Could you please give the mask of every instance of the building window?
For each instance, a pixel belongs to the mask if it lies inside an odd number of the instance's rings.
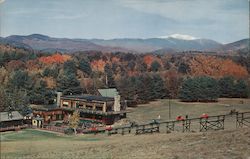
[[[70,102],[63,102],[63,106],[66,107],[68,107],[69,103]]]
[[[56,120],[61,120],[61,115],[60,114],[56,114]]]
[[[102,111],[103,109],[104,108],[100,106],[96,106],[96,110],[98,111]]]
[[[86,109],[93,109],[93,106],[91,105],[86,105]]]

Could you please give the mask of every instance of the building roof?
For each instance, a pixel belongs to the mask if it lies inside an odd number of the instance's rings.
[[[102,112],[104,111],[91,110],[82,108],[77,108],[78,112],[79,111],[83,113],[93,114],[100,115],[116,115],[120,114],[129,113],[129,111],[125,110],[119,111],[115,112],[117,111]],[[77,110],[74,108],[61,108],[64,110],[72,111]]]
[[[98,93],[99,92],[101,96],[105,97],[109,97],[113,98],[119,94],[116,88],[111,88],[107,89],[98,89]]]
[[[36,117],[32,119],[35,120],[40,120],[41,121],[45,119],[41,117]]]
[[[30,104],[30,108],[33,110],[45,110],[45,111],[57,109],[58,108],[56,104],[44,105],[40,105]]]
[[[114,101],[114,98],[99,96],[93,95],[89,95],[85,94],[87,95],[72,95],[64,96],[60,97],[63,99],[78,100],[94,101]]]
[[[17,111],[13,111],[10,113],[12,113],[11,117],[9,114],[10,112],[0,112],[0,122],[9,121],[18,120],[22,120],[23,118],[23,116]]]

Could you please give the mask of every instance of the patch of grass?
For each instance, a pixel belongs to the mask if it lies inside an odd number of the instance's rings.
[[[97,138],[97,136],[89,135],[77,135],[79,136],[71,135],[66,135],[62,134],[62,135],[51,132],[43,131],[32,129],[23,129],[22,131],[14,132],[15,131],[9,132],[1,133],[0,138],[1,136],[0,141],[2,142],[21,141],[32,141],[51,140],[61,140],[80,141],[98,141],[102,140],[100,134]]]
[[[145,122],[149,121],[153,119],[157,119],[160,114],[161,119],[164,120],[174,119],[178,116],[180,115],[184,116],[188,114],[189,118],[195,117],[199,117],[201,114],[206,113],[210,115],[215,115],[226,114],[230,112],[230,110],[235,109],[238,111],[248,111],[250,110],[249,103],[249,99],[220,99],[219,102],[213,103],[189,103],[181,102],[178,100],[174,99],[170,100],[170,106],[171,118],[169,118],[169,100],[167,99],[162,99],[146,104],[142,104],[135,108],[131,108],[131,113],[127,113],[127,117],[131,120],[139,122]],[[244,100],[243,104],[239,104],[239,100]]]
[[[56,139],[61,138],[61,137],[54,133],[47,132],[43,131],[41,131],[30,129],[23,129],[22,131],[14,132],[10,132],[2,133],[1,136],[1,141],[8,141],[25,140],[35,140],[52,139]]]

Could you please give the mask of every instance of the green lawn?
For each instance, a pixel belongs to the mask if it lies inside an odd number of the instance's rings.
[[[24,129],[22,130],[17,132],[13,132],[13,131],[1,133],[0,136],[1,142],[5,142],[20,141],[33,141],[52,140],[71,140],[69,141],[75,140],[80,141],[78,140],[85,141],[98,141],[101,139],[97,137],[99,136],[91,135],[84,135],[86,136],[80,135],[74,136],[73,134],[72,136],[63,134],[46,131],[33,129]]]
[[[7,132],[1,133],[1,141],[22,141],[31,140],[36,141],[34,140],[55,139],[60,139],[61,137],[54,133],[51,133],[43,131],[39,131],[31,129],[24,129],[24,130],[16,132]]]
[[[105,140],[102,135],[79,135],[75,136],[75,135],[70,136],[66,135],[47,131],[32,129],[23,129],[23,130],[16,132],[13,131],[1,133],[0,136],[1,159],[18,158],[31,158],[36,157],[40,158],[35,154],[42,154],[46,156],[46,151],[51,155],[55,155],[54,152],[60,154],[60,152],[65,152],[65,151],[69,154],[74,151],[76,144],[97,142]],[[58,158],[62,158],[60,156],[56,155]],[[67,149],[68,145],[70,147]],[[44,157],[47,158],[49,157]]]
[[[174,119],[178,116],[180,115],[184,116],[188,114],[189,118],[195,117],[199,117],[201,114],[206,113],[210,115],[215,115],[226,114],[230,112],[230,110],[235,109],[240,112],[245,111],[250,111],[250,99],[244,99],[244,103],[242,104],[240,103],[241,99],[220,99],[219,102],[213,103],[190,103],[178,102],[180,101],[174,99],[170,101],[171,111],[171,118],[169,119]],[[159,100],[145,104],[139,105],[138,107],[130,109],[131,113],[128,113],[127,117],[131,120],[139,122],[145,122],[150,120],[155,119],[160,115],[161,119],[164,120],[168,120],[169,118],[169,100],[165,99],[161,99],[163,100]]]

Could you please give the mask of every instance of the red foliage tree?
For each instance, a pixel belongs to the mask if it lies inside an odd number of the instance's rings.
[[[63,63],[71,59],[71,56],[67,55],[55,54],[53,55],[44,57],[40,57],[39,60],[41,62],[45,64],[61,63]]]

